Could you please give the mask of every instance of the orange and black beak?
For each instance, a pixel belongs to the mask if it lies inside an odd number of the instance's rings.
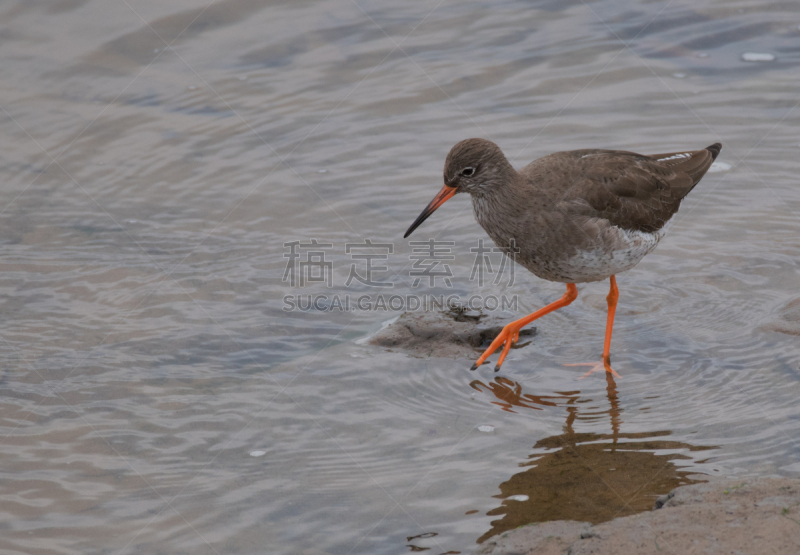
[[[457,193],[457,188],[444,185],[440,192],[438,193],[408,229],[404,235],[405,239],[420,225],[439,207]]]

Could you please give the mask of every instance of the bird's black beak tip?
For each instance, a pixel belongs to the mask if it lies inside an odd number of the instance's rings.
[[[439,192],[407,230],[403,237],[405,239],[435,211],[442,204],[457,193],[457,188],[444,185],[441,191]]]

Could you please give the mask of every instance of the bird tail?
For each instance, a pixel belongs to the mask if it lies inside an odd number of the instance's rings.
[[[712,161],[716,159],[719,154],[721,150],[722,145],[719,143],[715,143],[705,148],[707,149],[704,149],[710,152],[712,157]]]

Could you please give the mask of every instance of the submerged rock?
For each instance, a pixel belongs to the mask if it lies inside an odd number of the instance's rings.
[[[395,321],[372,336],[368,343],[374,345],[405,352],[413,356],[421,357],[474,358],[487,348],[508,322],[479,312],[470,312],[457,307],[452,307],[448,310],[440,312],[405,312]],[[522,330],[517,348],[527,345],[523,338],[534,336],[537,328],[532,327]]]

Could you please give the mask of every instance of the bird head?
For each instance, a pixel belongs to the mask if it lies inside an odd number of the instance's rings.
[[[495,143],[483,139],[474,138],[464,140],[456,144],[450,151],[446,159],[443,175],[444,183],[443,187],[404,234],[405,239],[438,208],[457,193],[465,192],[475,196],[484,196],[494,188],[505,182],[508,178],[508,172],[513,170],[499,147]]]

